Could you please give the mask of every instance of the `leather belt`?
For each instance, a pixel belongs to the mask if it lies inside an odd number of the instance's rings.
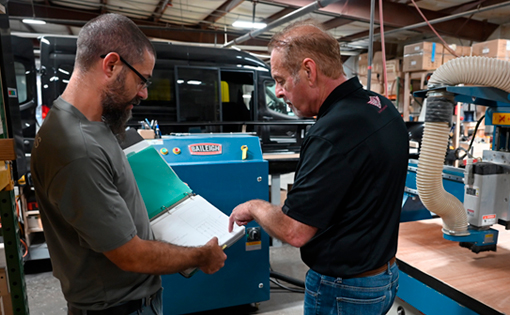
[[[141,299],[129,301],[125,303],[102,310],[84,310],[73,307],[68,305],[69,310],[69,314],[76,315],[80,315],[84,314],[89,315],[127,315],[141,309],[144,305],[149,306],[155,296],[159,291],[149,297]]]
[[[378,268],[368,271],[362,273],[351,277],[352,278],[358,278],[367,277],[382,273],[388,269],[388,263],[387,263],[382,266]],[[396,261],[396,257],[395,256],[389,260],[389,265],[391,266]]]

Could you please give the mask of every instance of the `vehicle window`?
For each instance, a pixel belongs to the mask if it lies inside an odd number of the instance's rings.
[[[179,100],[178,109],[178,121],[182,122],[203,121],[220,121],[220,116],[219,110],[220,106],[220,84],[218,69],[193,68],[181,67],[177,67],[177,92]]]
[[[271,81],[269,81],[265,83],[265,95],[267,107],[271,110],[276,111],[276,112],[290,116],[295,116],[295,115],[292,110],[281,98],[277,98],[276,96],[275,89],[275,83]]]
[[[136,106],[133,110],[133,118],[137,118],[137,121],[147,118],[151,119],[157,119],[158,121],[175,122],[178,120],[177,119],[175,85],[175,73],[173,69],[165,69],[163,70],[155,68],[152,75],[151,80],[153,82],[148,89],[148,97],[146,100],[142,100],[139,106]]]
[[[253,78],[254,76],[252,72],[232,71],[221,71],[222,97],[222,114],[223,121],[243,121],[250,120],[251,115],[249,110],[253,108],[254,96],[254,87]]]
[[[67,86],[68,83],[70,78],[73,71],[73,65],[69,64],[61,64],[57,69],[56,75],[59,81],[59,89],[60,91],[64,91]],[[52,78],[50,78],[51,82]]]
[[[14,62],[15,75],[16,79],[18,97],[18,101],[20,104],[26,102],[28,98],[27,73],[27,71],[24,65],[20,62]]]

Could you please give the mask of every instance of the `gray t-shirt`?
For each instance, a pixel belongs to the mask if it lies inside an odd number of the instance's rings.
[[[55,102],[37,135],[31,157],[31,170],[47,243],[53,267],[53,273],[60,281],[66,300],[73,306],[84,309],[95,310],[104,309],[131,300],[139,299],[155,293],[161,286],[161,278],[157,276],[122,271],[102,253],[120,247],[137,235],[144,240],[153,240],[154,236],[150,226],[147,212],[129,164],[114,135],[105,123],[90,121],[74,106],[59,98]]]

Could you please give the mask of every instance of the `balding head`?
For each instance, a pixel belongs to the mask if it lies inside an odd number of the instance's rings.
[[[278,50],[283,54],[284,66],[291,74],[296,75],[301,66],[301,62],[306,58],[310,58],[314,60],[320,72],[331,79],[337,79],[344,74],[339,45],[338,43],[330,34],[323,30],[322,26],[316,21],[308,18],[307,20],[296,22],[288,26],[280,32],[274,35],[269,44],[269,50]]]

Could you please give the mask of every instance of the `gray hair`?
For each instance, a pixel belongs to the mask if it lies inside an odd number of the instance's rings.
[[[326,76],[335,79],[344,74],[343,66],[341,58],[339,43],[334,37],[324,30],[321,24],[315,20],[308,19],[290,24],[280,32],[274,35],[268,45],[270,51],[277,49],[283,53],[283,62],[282,66],[294,76],[297,74],[301,66],[301,62],[306,58],[310,58],[314,60],[319,70]]]

